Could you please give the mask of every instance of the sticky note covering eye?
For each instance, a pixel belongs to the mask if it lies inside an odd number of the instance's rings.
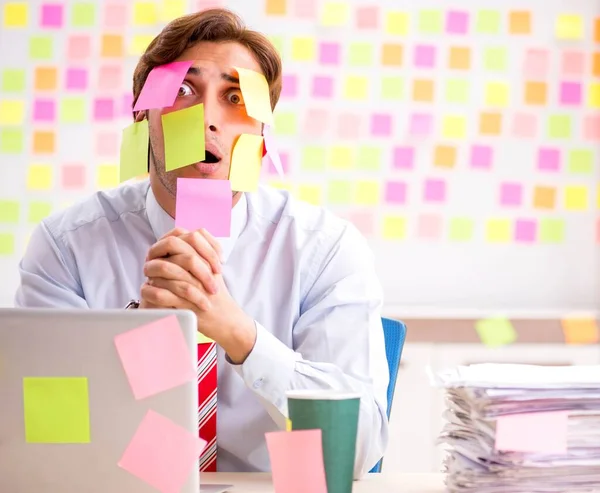
[[[491,318],[489,319],[477,321],[475,328],[482,342],[489,346],[501,346],[515,342],[517,338],[516,332],[510,320],[503,318]]]
[[[193,62],[193,60],[187,61],[178,61],[155,67],[149,74],[134,107],[134,111],[138,111],[146,109],[171,107],[173,105],[177,96],[180,86]]]
[[[90,443],[90,426],[88,384],[87,378],[79,377],[68,378],[62,377],[44,377],[40,378],[32,377],[24,377],[23,382],[24,415],[25,423],[25,438],[27,443]]]
[[[123,130],[120,154],[120,182],[142,175],[147,172],[148,155],[149,135],[148,120],[144,120],[131,124]]]
[[[238,74],[240,82],[240,86],[244,100],[244,102],[248,116],[269,125],[273,125],[273,117],[270,100],[269,86],[264,75],[255,71],[239,67],[234,67]]]
[[[164,140],[165,162],[166,171],[170,171],[196,163],[204,161],[205,155],[204,104],[199,104],[183,109],[161,115]]]
[[[234,191],[253,192],[257,190],[260,174],[263,150],[263,137],[259,135],[245,134],[241,134],[235,144],[232,155],[230,173],[229,177],[231,184],[231,189]]]
[[[134,395],[137,400],[162,392],[196,379],[196,372],[191,355],[180,327],[176,316],[172,315],[117,335],[114,339],[115,346]]]

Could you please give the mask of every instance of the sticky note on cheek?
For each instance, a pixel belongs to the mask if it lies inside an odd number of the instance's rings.
[[[127,127],[123,130],[120,154],[120,182],[142,175],[147,171],[148,159],[149,129],[147,119],[134,123]]]
[[[234,67],[238,74],[247,115],[261,122],[269,125],[273,125],[273,115],[270,100],[269,86],[264,75],[252,70],[239,67]]]
[[[231,189],[234,191],[253,192],[257,190],[259,182],[263,151],[263,137],[259,135],[247,134],[241,134],[235,144],[232,155],[229,179],[231,183]]]

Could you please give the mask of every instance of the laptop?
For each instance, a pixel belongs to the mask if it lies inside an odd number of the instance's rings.
[[[105,493],[112,490],[133,493],[154,493],[162,489],[183,493],[218,493],[229,490],[230,485],[201,485],[196,452],[198,445],[196,319],[194,312],[182,310],[81,310],[0,308],[0,492],[16,491],[78,493]],[[165,364],[163,368],[171,378],[143,382],[144,353],[155,351],[173,358],[178,354],[178,364]],[[170,337],[168,344],[161,337]]]

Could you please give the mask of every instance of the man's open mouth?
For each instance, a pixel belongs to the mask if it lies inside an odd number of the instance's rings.
[[[205,159],[200,162],[205,163],[212,164],[217,163],[221,160],[219,158],[211,152],[207,150],[206,152],[205,150]]]

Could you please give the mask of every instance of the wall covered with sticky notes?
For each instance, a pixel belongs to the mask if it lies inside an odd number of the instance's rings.
[[[402,309],[566,310],[595,309],[600,292],[598,247],[600,240],[598,169],[600,136],[600,5],[590,0],[568,6],[559,0],[536,3],[473,1],[400,3],[396,1],[272,0],[162,0],[142,1],[2,1],[0,20],[0,271],[9,273],[0,290],[0,305],[10,305],[18,281],[17,266],[33,227],[46,216],[96,191],[118,185],[121,131],[131,123],[131,77],[140,54],[167,21],[179,15],[215,5],[227,6],[240,13],[250,26],[267,34],[283,57],[283,90],[274,117],[274,135],[285,176],[281,177],[267,157],[263,162],[261,181],[289,191],[302,200],[327,207],[353,222],[372,244],[390,312]]]

